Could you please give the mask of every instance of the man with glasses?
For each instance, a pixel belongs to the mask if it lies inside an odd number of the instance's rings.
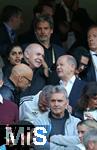
[[[75,58],[77,62],[77,68],[75,74],[83,80],[86,80],[86,75],[88,67],[89,67],[90,55],[89,51],[85,48],[81,46],[76,48],[75,48],[72,53],[71,56],[72,54]]]
[[[16,103],[17,104],[19,104],[20,99],[20,95],[21,91],[24,91],[27,87],[31,85],[32,78],[33,76],[33,72],[32,70],[28,65],[24,64],[20,64],[15,66],[14,66],[12,70],[11,74],[9,78],[3,85],[0,89],[0,93],[5,100],[10,100]]]

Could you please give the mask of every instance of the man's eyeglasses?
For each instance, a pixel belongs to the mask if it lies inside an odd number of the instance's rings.
[[[79,65],[79,69],[80,67],[84,67],[85,70],[88,66],[87,64],[80,63]]]
[[[32,81],[33,80],[28,79],[27,77],[23,76],[28,82],[30,85]]]

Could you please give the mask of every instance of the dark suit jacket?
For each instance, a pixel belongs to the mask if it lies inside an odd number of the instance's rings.
[[[4,23],[0,24],[0,54],[2,57],[5,63],[6,63],[7,58],[7,54],[9,46],[11,45],[11,41],[7,30],[4,24],[2,24]]]
[[[90,60],[87,71],[86,75],[85,79],[86,78],[85,80],[90,82],[91,81],[96,81],[96,76],[94,66],[92,60],[92,58],[90,58]]]
[[[12,44],[11,43],[9,35],[7,30],[4,24],[0,24],[0,54],[5,56],[6,54],[8,45]]]
[[[77,103],[77,102],[79,99],[81,95],[82,91],[82,90],[84,87],[86,83],[86,82],[83,81],[78,78],[76,78],[76,79],[73,86],[69,96],[69,101],[70,107],[71,105],[73,109],[76,105]]]

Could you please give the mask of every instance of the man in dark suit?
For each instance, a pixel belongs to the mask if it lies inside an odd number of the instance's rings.
[[[15,32],[20,26],[22,22],[22,10],[16,6],[9,5],[5,7],[2,12],[1,16],[2,16],[1,20],[0,29],[0,54],[2,57],[4,61],[4,63],[6,62],[7,52],[9,46],[13,43],[17,41],[16,34],[16,32]]]
[[[85,82],[75,76],[75,73],[77,65],[76,61],[74,57],[70,55],[62,55],[64,56],[60,56],[57,61],[57,73],[60,79],[61,79],[60,81],[60,85],[64,87],[66,89],[69,99],[69,104],[73,109],[76,105],[76,104],[79,99],[83,88],[85,84]]]
[[[88,39],[86,40],[88,40],[88,44],[90,55],[90,57],[91,55],[90,60],[87,71],[86,78],[87,81],[97,81],[97,25],[94,25],[90,27],[87,34]]]

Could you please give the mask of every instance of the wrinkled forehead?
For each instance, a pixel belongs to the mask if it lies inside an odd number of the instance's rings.
[[[86,56],[81,56],[80,62],[83,63],[88,64],[89,58]]]
[[[95,33],[96,35],[97,33],[97,27],[93,27],[88,30],[88,35],[91,34]]]

